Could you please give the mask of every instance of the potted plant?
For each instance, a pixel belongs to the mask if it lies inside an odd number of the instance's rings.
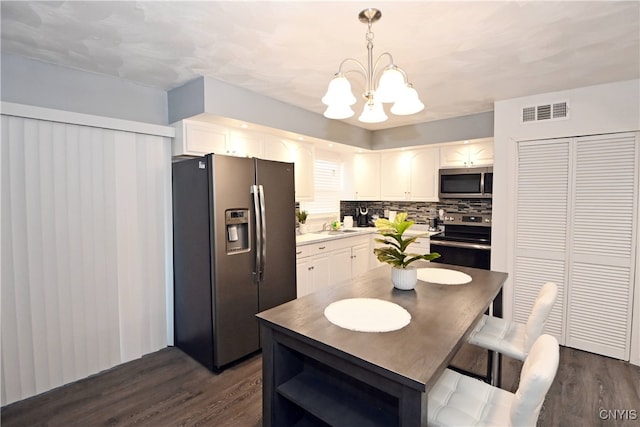
[[[299,230],[301,234],[307,233],[306,232],[306,222],[308,215],[307,211],[303,210],[300,210],[296,212],[296,216],[299,223]]]
[[[409,265],[415,261],[422,260],[430,261],[441,256],[437,253],[419,254],[406,252],[409,245],[415,242],[417,238],[427,235],[425,234],[404,238],[403,237],[404,232],[414,224],[414,221],[408,221],[406,212],[398,213],[393,222],[383,218],[376,220],[375,225],[379,234],[384,238],[376,238],[375,241],[383,244],[386,246],[374,249],[374,253],[379,261],[387,263],[392,266],[392,280],[394,287],[404,290],[409,290],[414,288],[417,282],[417,270],[412,266]]]

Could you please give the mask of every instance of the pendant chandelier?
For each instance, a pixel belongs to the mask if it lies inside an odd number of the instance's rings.
[[[369,123],[385,122],[388,118],[381,103],[392,103],[391,112],[396,115],[408,115],[418,113],[424,109],[424,105],[420,100],[417,92],[408,81],[405,71],[394,64],[392,56],[387,52],[381,54],[373,63],[373,39],[372,24],[380,19],[382,15],[380,10],[373,8],[363,10],[359,14],[359,20],[369,26],[366,34],[368,57],[368,62],[366,67],[358,60],[351,58],[344,59],[340,64],[338,71],[330,82],[327,92],[321,100],[328,107],[324,113],[325,117],[332,119],[345,119],[353,116],[354,112],[351,107],[356,101],[351,89],[351,84],[344,74],[355,71],[364,74],[366,86],[363,96],[366,101],[362,112],[358,119],[362,122]],[[379,73],[379,67],[384,59],[388,59],[376,86],[374,80]],[[342,69],[347,64],[356,64],[356,69]]]

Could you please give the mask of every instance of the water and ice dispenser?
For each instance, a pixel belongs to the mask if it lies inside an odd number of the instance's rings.
[[[226,253],[231,254],[249,251],[249,209],[233,209],[225,211],[226,243]]]

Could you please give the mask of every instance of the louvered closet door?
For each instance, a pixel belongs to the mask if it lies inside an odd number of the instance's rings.
[[[545,332],[556,336],[560,342],[564,342],[563,327],[563,309],[565,297],[566,251],[568,211],[569,167],[570,139],[565,139],[518,142],[516,220],[514,283],[514,320],[525,324],[541,285],[548,281],[554,281],[559,287],[558,299],[550,315]]]
[[[624,360],[629,360],[631,314],[633,297],[634,269],[634,217],[637,205],[638,143],[634,133],[577,138],[575,148],[575,175],[574,208],[572,217],[571,258],[569,273],[569,302],[567,314],[567,345]]]

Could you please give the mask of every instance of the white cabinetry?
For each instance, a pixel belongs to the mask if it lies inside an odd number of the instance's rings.
[[[226,128],[206,123],[188,120],[184,120],[173,124],[175,131],[175,137],[172,143],[172,156],[202,156],[211,153],[215,153],[226,154],[229,137],[229,133]]]
[[[354,245],[351,249],[352,263],[351,262],[352,272],[352,278],[357,277],[365,273],[369,270],[369,243],[365,240],[361,240],[362,243]]]
[[[264,147],[264,158],[270,160],[289,162],[295,163],[295,201],[302,201],[313,200],[314,196],[314,147],[310,143],[294,141],[272,135],[268,135],[265,140]]]
[[[353,278],[368,271],[368,259],[365,253],[369,250],[368,236],[356,236],[352,237],[321,242],[297,247],[296,255],[297,259],[297,296],[300,297],[327,287],[347,283]]]
[[[359,153],[354,155],[353,170],[354,194],[355,200],[380,200],[380,154],[376,153]]]
[[[383,153],[381,159],[380,181],[381,195],[381,200],[433,201],[437,200],[437,182],[439,163],[439,148],[434,148]]]
[[[303,142],[294,142],[295,145],[291,145],[291,149],[293,156],[293,160],[295,164],[296,201],[306,201],[314,199],[314,147],[312,144]]]
[[[469,144],[444,146],[440,148],[440,167],[463,167],[484,166],[493,164],[493,140],[489,141]]]
[[[319,254],[317,255],[298,259],[296,263],[297,272],[296,276],[297,280],[297,296],[300,297],[324,288],[328,286],[329,282],[329,254]]]
[[[596,353],[625,360],[630,357],[632,303],[638,218],[638,155],[640,151],[637,134],[627,133],[574,138],[520,142],[517,147],[516,215],[513,268],[514,286],[513,317],[517,321],[525,323],[539,288],[547,281],[554,281],[559,286],[559,295],[546,326],[546,332],[558,337],[561,344]],[[606,212],[613,218],[603,235],[598,228],[598,219]]]
[[[351,247],[345,247],[343,248],[332,251],[330,255],[330,284],[337,284],[346,283],[352,278],[352,251]]]
[[[246,157],[251,157],[264,158],[264,134],[255,132],[236,130],[229,130],[229,137],[226,154],[235,156]]]
[[[176,130],[176,135],[173,141],[173,156],[201,156],[212,153],[248,157],[263,157],[264,151],[264,135],[260,133],[230,129],[219,125],[193,120],[183,120],[172,125]]]
[[[186,119],[172,125],[176,130],[176,136],[173,141],[173,156],[203,156],[211,153],[247,157],[254,157],[286,162],[293,162],[295,166],[295,197],[296,201],[312,200],[314,196],[314,149],[312,144],[305,142],[297,142],[261,132],[226,128],[222,126],[200,121]]]

